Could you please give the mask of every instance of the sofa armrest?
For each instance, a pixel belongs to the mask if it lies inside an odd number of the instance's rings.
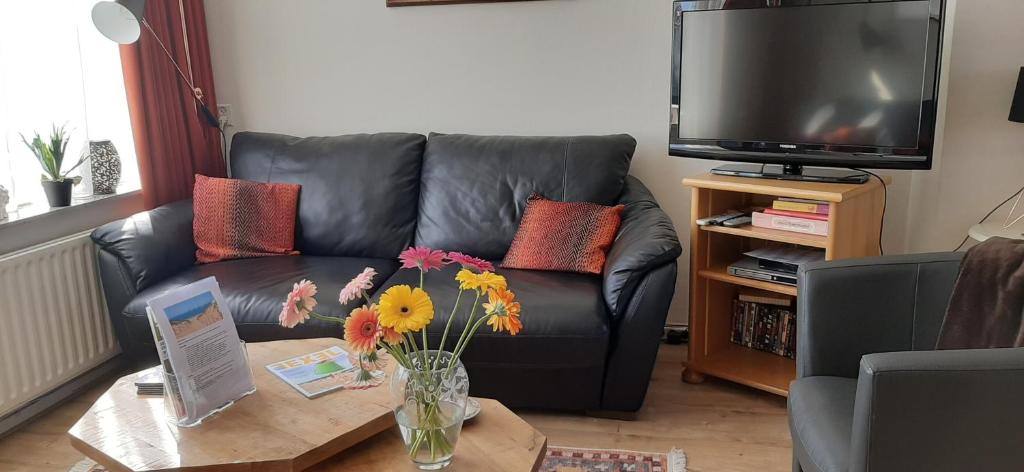
[[[1024,349],[998,349],[900,352],[867,355],[861,361],[854,412],[850,457],[850,471],[906,471],[1019,470],[1024,460],[1024,411],[1020,403],[1024,395]]]
[[[797,333],[797,374],[798,378],[821,375],[853,378],[857,376],[861,357],[868,353],[933,349],[958,271],[962,253],[940,253],[866,258],[806,264],[798,275],[799,285]]]
[[[649,271],[676,260],[681,255],[681,246],[672,223],[666,213],[659,207],[652,194],[640,180],[632,176],[627,176],[623,192],[618,203],[625,206],[622,216],[622,221],[617,237],[610,250],[604,268],[603,293],[613,320],[620,320],[626,311],[632,296],[640,282]]]
[[[192,233],[193,209],[191,200],[182,200],[134,215],[128,218],[107,224],[94,230],[91,237],[100,250],[113,256],[119,267],[101,267],[101,270],[117,270],[127,289],[138,292],[196,263],[196,248]]]

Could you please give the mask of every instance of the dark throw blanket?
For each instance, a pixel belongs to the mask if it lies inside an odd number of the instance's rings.
[[[937,343],[936,349],[964,349],[1020,347],[1024,346],[1024,257],[1024,241],[995,237],[970,249],[966,255],[958,276]]]

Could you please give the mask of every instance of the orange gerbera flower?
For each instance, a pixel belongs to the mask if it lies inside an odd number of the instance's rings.
[[[352,350],[362,353],[370,353],[376,350],[377,342],[381,334],[376,310],[363,306],[353,310],[345,321],[345,328],[344,337]]]
[[[386,343],[390,345],[395,345],[400,344],[403,340],[402,335],[392,328],[382,327],[381,330],[381,340]]]
[[[521,330],[522,324],[519,317],[521,308],[520,303],[515,301],[515,296],[513,292],[503,288],[488,290],[488,301],[482,305],[485,309],[485,313],[490,316],[487,323],[496,332],[507,331],[514,336]]]

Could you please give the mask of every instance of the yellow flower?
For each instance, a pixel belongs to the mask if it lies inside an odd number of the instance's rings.
[[[485,309],[485,313],[490,316],[487,323],[496,332],[507,331],[514,336],[521,330],[522,324],[519,317],[521,308],[520,303],[515,301],[515,297],[514,293],[505,289],[495,289],[488,292],[488,301],[482,305]]]
[[[478,274],[466,269],[462,269],[456,274],[456,279],[460,284],[460,288],[464,290],[479,290],[482,294],[493,289],[507,289],[507,284],[506,280],[503,276],[487,271]]]
[[[380,315],[380,324],[387,328],[392,328],[399,333],[403,333],[422,330],[432,319],[434,315],[434,308],[428,293],[419,288],[412,288],[407,285],[397,285],[386,290],[381,296],[379,305]]]

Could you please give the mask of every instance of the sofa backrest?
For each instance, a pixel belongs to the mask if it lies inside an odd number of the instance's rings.
[[[419,216],[415,238],[416,244],[444,250],[453,250],[492,260],[501,259],[507,251],[518,227],[528,197],[534,193],[559,201],[584,201],[607,205],[613,204],[622,190],[636,144],[635,139],[628,135],[561,137],[480,136],[430,134],[424,155],[419,204]]]
[[[392,258],[412,243],[416,223],[422,159],[426,138],[419,134],[390,133],[301,138],[278,134],[243,132],[234,135],[231,151],[232,177],[251,181],[296,183],[301,185],[295,247],[304,254],[313,255]]]

